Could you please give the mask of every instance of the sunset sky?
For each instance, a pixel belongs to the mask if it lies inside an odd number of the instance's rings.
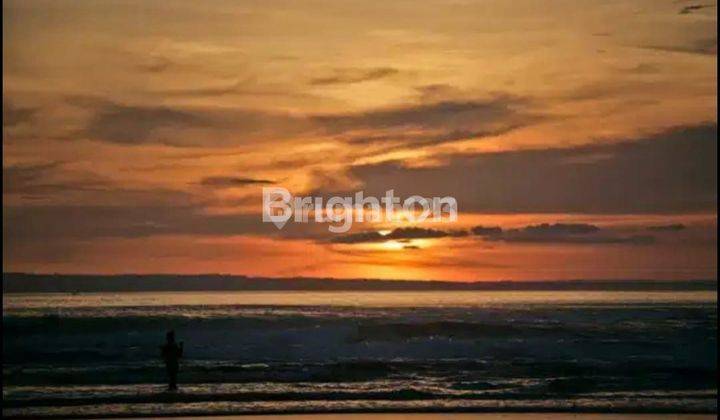
[[[82,273],[226,273],[269,276],[473,280],[514,279],[717,279],[717,9],[715,1],[395,1],[70,1],[3,1],[3,271]],[[296,195],[349,195],[359,190],[376,197],[393,188],[397,196],[455,196],[460,220],[413,225],[402,219],[378,224],[355,224],[348,234],[332,234],[324,224],[289,224],[282,230],[261,221],[262,186],[283,186]]]

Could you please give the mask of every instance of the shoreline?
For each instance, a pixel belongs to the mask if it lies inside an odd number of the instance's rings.
[[[718,409],[689,409],[650,407],[631,409],[621,409],[593,407],[535,407],[531,409],[527,407],[417,407],[413,408],[405,407],[369,407],[361,409],[354,408],[322,409],[250,410],[246,411],[230,410],[205,411],[201,410],[196,411],[180,410],[157,413],[142,412],[132,413],[112,413],[84,415],[75,413],[40,414],[36,413],[20,414],[7,414],[3,408],[3,418],[14,419],[132,419],[155,418],[191,418],[211,417],[242,418],[255,417],[266,420],[274,418],[282,419],[307,418],[318,416],[353,418],[371,417],[376,419],[385,415],[395,418],[399,415],[416,418],[433,418],[433,416],[474,417],[501,416],[505,418],[523,417],[528,418],[554,418],[600,417],[604,419],[645,416],[655,418],[659,416],[677,418],[717,418]]]
[[[670,414],[609,414],[597,413],[583,414],[561,413],[545,413],[528,412],[524,413],[410,413],[402,414],[399,418],[415,420],[430,420],[443,418],[462,419],[494,419],[501,418],[507,420],[537,420],[576,419],[581,418],[587,420],[622,420],[647,418],[651,419],[660,418],[703,420],[717,418],[712,414],[682,414],[678,415]],[[223,416],[227,419],[258,420],[312,420],[318,418],[340,418],[344,420],[394,420],[398,418],[398,414],[388,413],[374,413],[352,414],[296,414]],[[176,417],[176,419],[196,419],[200,417]]]

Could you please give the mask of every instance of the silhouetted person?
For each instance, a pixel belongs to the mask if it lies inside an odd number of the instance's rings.
[[[177,343],[175,341],[175,334],[172,330],[167,332],[166,337],[166,343],[160,347],[161,349],[161,356],[165,362],[168,379],[168,390],[177,390],[177,375],[179,368],[179,360],[182,356],[183,352],[183,342]]]

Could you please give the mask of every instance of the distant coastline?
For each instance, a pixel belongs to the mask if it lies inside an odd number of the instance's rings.
[[[124,274],[116,275],[3,273],[3,293],[60,293],[174,291],[241,291],[245,290],[260,291],[285,290],[327,291],[429,291],[434,290],[461,291],[465,290],[484,291],[620,291],[717,291],[717,280],[704,279],[675,281],[645,280],[562,280],[457,282],[443,281],[314,278],[300,277],[285,278],[269,277],[251,277],[239,275],[209,274],[184,275],[176,274]]]

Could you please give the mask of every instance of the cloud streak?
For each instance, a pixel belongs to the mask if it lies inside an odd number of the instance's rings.
[[[367,69],[337,69],[332,76],[313,78],[310,82],[311,85],[319,86],[332,85],[352,84],[382,79],[400,73],[397,69],[389,67],[377,67],[379,68]]]
[[[526,226],[522,228],[505,230],[502,234],[489,236],[488,240],[518,243],[583,244],[615,244],[648,245],[655,242],[655,237],[648,235],[632,235],[626,236],[602,232],[598,226],[587,224],[572,224],[558,223],[552,224],[545,223]]]
[[[397,228],[386,234],[376,231],[356,233],[335,237],[329,241],[333,243],[350,244],[360,243],[383,242],[394,240],[401,241],[416,239],[441,238],[452,237],[461,237],[468,236],[467,231],[457,230],[449,231],[416,227],[410,227],[406,228]]]
[[[154,106],[119,103],[98,97],[84,96],[71,96],[66,99],[67,103],[90,114],[81,129],[71,134],[77,137],[106,142],[131,145],[150,144],[167,144],[181,146],[233,146],[261,141],[274,142],[311,136],[333,137],[353,145],[372,144],[431,145],[496,135],[533,124],[543,119],[541,115],[530,111],[530,100],[507,95],[497,95],[490,98],[458,101],[450,100],[428,103],[415,103],[366,111],[325,114],[295,114],[251,109],[175,106]]]
[[[686,229],[687,227],[683,224],[678,223],[676,224],[661,225],[651,226],[647,227],[646,229],[650,231],[659,232],[678,232]]]
[[[32,120],[36,115],[39,109],[31,107],[22,107],[16,106],[9,102],[3,101],[3,126],[8,128],[32,121]]]
[[[472,235],[480,237],[487,241],[498,242],[538,244],[595,244],[599,245],[608,244],[647,245],[655,243],[655,237],[650,235],[636,234],[622,234],[613,230],[607,231],[595,225],[580,223],[542,223],[544,224],[529,225],[519,228],[504,229],[498,226],[476,226],[466,230],[443,230],[414,227],[408,228],[397,228],[388,233],[383,233],[379,231],[369,231],[349,234],[332,238],[329,242],[339,244],[351,244],[374,243],[394,241],[411,244],[412,239],[464,238]]]
[[[204,186],[223,188],[240,187],[250,185],[265,185],[275,183],[271,180],[226,176],[214,176],[210,177],[206,177],[200,180],[200,184]]]
[[[483,100],[457,101],[445,101],[427,104],[407,105],[392,108],[347,114],[314,116],[313,120],[330,130],[334,132],[361,129],[416,128],[432,129],[434,128],[463,127],[470,125],[482,124],[489,128],[498,123],[507,125],[507,120],[528,116],[518,110],[528,105],[526,100],[516,97],[502,95]]]
[[[688,5],[683,7],[678,13],[678,14],[683,15],[690,14],[697,11],[708,8],[712,8],[716,6],[714,5],[700,4],[696,4],[694,5]]]
[[[695,40],[686,44],[675,44],[669,45],[657,44],[643,45],[641,48],[652,50],[676,53],[681,53],[705,55],[717,55],[717,37],[704,38]]]

